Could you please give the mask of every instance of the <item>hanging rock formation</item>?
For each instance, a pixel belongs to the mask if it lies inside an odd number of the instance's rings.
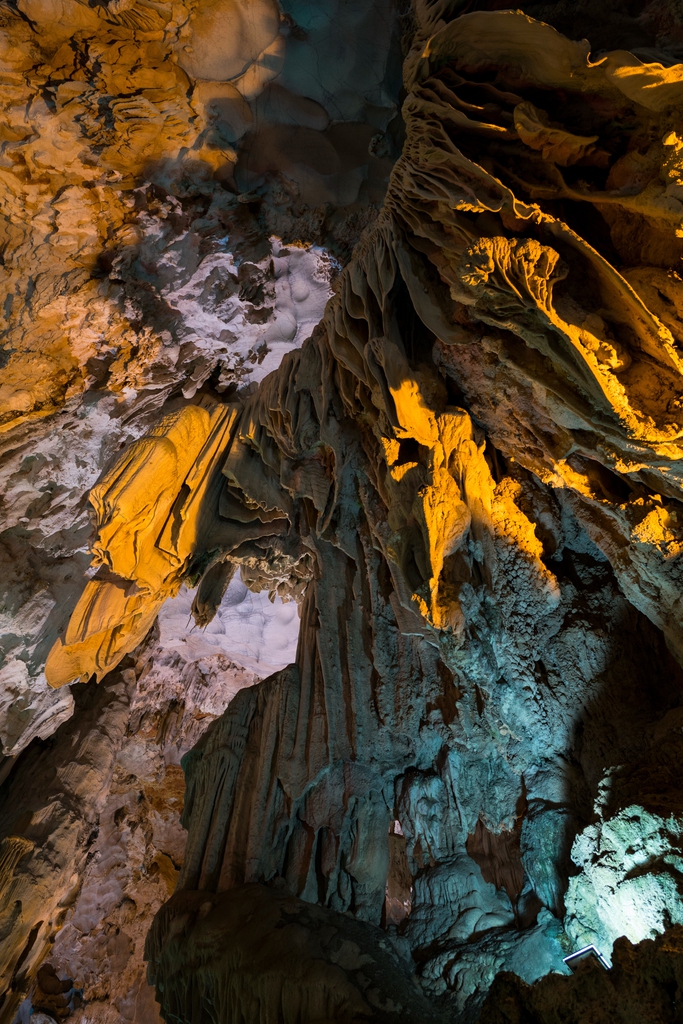
[[[497,970],[512,970],[527,982],[562,968],[562,956],[588,938],[605,944],[624,933],[635,942],[680,919],[680,831],[660,773],[678,760],[681,689],[678,564],[681,445],[678,292],[679,229],[677,112],[683,93],[680,68],[645,63],[623,51],[590,60],[588,47],[519,12],[476,12],[445,22],[436,7],[421,6],[414,43],[405,65],[407,138],[381,213],[341,274],[321,325],[245,402],[202,398],[174,413],[126,452],[91,493],[98,524],[94,575],[45,668],[52,686],[109,672],[144,636],[162,601],[185,580],[198,581],[195,616],[209,622],[235,564],[249,585],[302,600],[297,664],[238,694],[186,759],[188,843],[176,893],[155,923],[148,948],[162,1011],[185,1020],[196,997],[212,1020],[226,1020],[236,1006],[267,1006],[271,990],[239,972],[247,937],[215,957],[211,912],[193,914],[226,892],[255,907],[264,886],[327,909],[330,929],[341,911],[388,933],[413,963],[424,992],[453,1011],[473,1013]],[[626,820],[642,844],[637,880],[619,863]],[[282,1010],[288,1022],[313,1019],[302,992]],[[207,973],[200,995],[192,994],[194,963]],[[285,966],[273,970],[271,985],[284,985]],[[652,778],[653,795],[633,781]]]
[[[155,918],[145,953],[163,1017],[169,1021],[441,1021],[555,1021],[608,1010],[617,1021],[675,1019],[683,913],[683,829],[676,771],[683,753],[681,588],[683,431],[683,138],[679,137],[683,69],[658,42],[668,18],[648,6],[639,23],[654,45],[597,52],[564,34],[565,9],[469,10],[442,0],[415,0],[403,71],[405,142],[385,193],[382,179],[399,134],[386,93],[393,32],[377,33],[378,87],[353,75],[352,45],[344,35],[334,53],[354,86],[337,91],[335,112],[324,109],[325,87],[304,93],[300,77],[327,37],[336,12],[345,29],[376,31],[385,8],[298,5],[202,3],[188,20],[154,27],[167,8],[146,2],[44,7],[19,3],[34,32],[66,33],[75,11],[83,33],[160,33],[173,54],[164,101],[139,81],[126,102],[109,101],[115,136],[98,137],[98,170],[141,176],[151,160],[171,192],[195,158],[213,169],[209,219],[221,216],[215,181],[266,194],[262,223],[288,238],[303,207],[307,242],[343,245],[367,224],[315,330],[262,335],[284,357],[257,385],[237,391],[235,363],[173,370],[89,491],[96,524],[89,578],[44,646],[45,677],[53,689],[94,678],[121,690],[122,707],[97,766],[100,804],[79,790],[68,827],[101,821],[103,842],[124,843],[115,768],[130,703],[140,698],[140,647],[166,601],[190,586],[196,625],[210,627],[236,570],[249,589],[300,604],[297,660],[260,683],[242,677],[226,710],[174,746],[184,752],[186,848],[173,859],[151,832],[143,858],[176,887]],[[7,915],[42,862],[42,792],[19,798],[32,747],[7,781]],[[83,904],[59,934],[58,902],[37,925],[38,907],[21,912],[22,954],[10,937],[5,968],[16,1005],[49,940],[63,958],[103,876],[81,865]],[[272,281],[258,259],[243,273],[242,316],[253,325]],[[127,992],[140,992],[139,938],[120,905],[101,909],[136,949]],[[572,979],[562,957],[591,942],[614,967],[584,965]],[[145,322],[153,326],[174,258],[156,263]],[[634,30],[634,18],[611,5],[603,21],[619,40]],[[135,877],[118,886],[150,914],[160,904]],[[197,304],[211,279],[186,276],[178,295]],[[117,710],[91,683],[84,690],[104,722]],[[215,283],[224,303],[233,297],[224,264],[215,263]],[[15,819],[14,801],[36,803],[30,829]],[[83,964],[100,955],[99,935],[81,941]],[[171,97],[196,109],[198,120],[174,114]],[[220,140],[235,147],[233,162],[216,156]],[[70,864],[61,854],[50,868],[61,880]],[[215,28],[231,19],[235,31],[226,40]],[[332,203],[317,222],[310,210]],[[92,69],[107,68],[102,49]]]
[[[121,662],[128,702],[109,746],[98,737],[119,701],[120,673],[107,676],[101,696],[47,686],[44,669],[49,650],[66,629],[84,584],[93,534],[87,494],[118,455],[203,390],[222,396],[255,385],[310,333],[324,311],[332,278],[381,203],[399,140],[396,95],[401,80],[397,23],[382,3],[359,5],[343,45],[329,34],[334,4],[303,30],[292,13],[269,4],[243,21],[244,33],[206,34],[206,4],[43,2],[1,3],[0,275],[3,281],[0,404],[2,527],[0,535],[0,734],[5,814],[0,831],[7,916],[3,929],[1,1019],[9,1021],[26,993],[20,1012],[58,1012],[35,976],[44,955],[59,972],[57,999],[68,977],[81,989],[87,1011],[66,999],[71,1011],[104,1022],[155,1018],[153,992],[144,982],[143,944],[151,918],[172,889],[182,855],[180,758],[239,688],[288,663],[299,626],[295,606],[243,600],[239,579],[211,626],[213,645],[186,624],[184,588],[161,611],[159,637],[136,651],[137,682],[127,659]],[[217,59],[240,65],[228,83],[191,64],[208,44]],[[355,45],[355,32],[373,31],[372,62]],[[240,4],[214,4],[219,21],[240,16]],[[81,782],[61,792],[61,779],[75,760]],[[277,85],[268,51],[274,40],[281,59]],[[235,650],[230,646],[236,619],[245,627]],[[96,702],[103,721],[88,710]],[[100,580],[89,589],[101,598]]]
[[[2,610],[0,614],[0,739],[4,755],[15,756],[35,737],[47,737],[74,712],[70,691],[54,694],[46,686],[43,671],[47,651],[65,628],[78,597],[92,535],[86,496],[114,456],[207,383],[220,394],[257,382],[307,337],[322,315],[338,260],[345,260],[363,227],[375,218],[400,141],[396,99],[401,80],[398,29],[385,1],[356,4],[347,37],[329,36],[336,4],[322,4],[313,25],[299,26],[296,13],[253,0],[246,17],[237,3],[57,0],[4,0],[0,5],[0,146],[0,210],[2,373],[0,400]],[[373,33],[372,61],[354,45],[355,33]],[[215,19],[239,23],[243,28],[213,33]]]

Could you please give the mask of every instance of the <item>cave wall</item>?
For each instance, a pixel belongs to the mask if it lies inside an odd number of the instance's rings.
[[[320,329],[241,407],[205,407],[205,427],[182,426],[204,443],[196,464],[217,469],[196,514],[214,518],[198,531],[192,521],[201,492],[165,496],[158,524],[177,541],[154,546],[162,588],[172,581],[184,554],[189,572],[201,563],[208,533],[224,558],[246,564],[257,585],[298,594],[307,576],[297,666],[239,695],[188,758],[187,853],[177,893],[153,930],[149,950],[161,1000],[172,977],[176,1003],[195,957],[218,979],[202,998],[203,1013],[226,1016],[231,959],[190,934],[184,892],[219,893],[259,882],[385,928],[413,961],[424,990],[460,1011],[471,1012],[498,969],[510,968],[528,981],[562,967],[562,954],[591,940],[608,950],[619,933],[637,941],[679,919],[677,853],[644,870],[654,850],[675,849],[677,830],[667,818],[663,767],[677,747],[680,689],[677,567],[679,330],[663,298],[677,293],[670,262],[677,257],[674,112],[681,87],[676,73],[617,53],[590,62],[589,48],[518,12],[472,12],[444,25],[426,8],[405,68],[407,137],[381,214],[340,276]],[[153,603],[163,593],[129,556],[143,542],[135,495],[147,485],[131,454],[123,493],[112,476],[99,486],[102,558],[124,578],[143,580]],[[88,627],[52,654],[54,677],[107,669],[106,645]],[[387,920],[386,885],[398,835],[412,892],[401,922]],[[625,182],[647,137],[651,175],[643,196]],[[658,777],[655,804],[632,781]],[[221,423],[220,462],[214,462],[209,430]],[[640,870],[635,878],[621,852],[627,847]]]
[[[222,396],[253,387],[319,322],[335,276],[365,225],[375,218],[400,141],[396,96],[400,83],[400,32],[392,6],[345,4],[346,36],[329,31],[339,14],[339,4],[320,5],[312,20],[302,8],[254,3],[251,22],[235,4],[84,3],[0,4],[2,140],[1,237],[2,307],[0,609],[0,778],[12,781],[11,807],[23,804],[28,767],[41,757],[40,780],[67,768],[71,744],[99,726],[85,720],[83,687],[49,688],[44,663],[55,638],[64,633],[82,587],[95,534],[87,493],[119,453],[203,389]],[[28,838],[54,798],[36,791],[36,805],[4,820],[9,872],[23,852],[24,896],[15,902],[4,951],[5,999],[0,1014],[9,1021],[25,993],[53,1014],[60,1009],[35,982],[41,956],[82,989],[87,1008],[70,1006],[78,1017],[116,1021],[156,1012],[141,960],[145,933],[181,862],[179,774],[165,775],[236,692],[292,660],[298,631],[297,607],[246,591],[237,574],[208,630],[195,629],[188,614],[192,598],[183,584],[159,613],[159,631],[135,655],[139,671],[120,748],[113,749],[114,771],[93,771],[73,801],[72,814],[89,828],[75,845],[63,828],[50,848],[52,889],[28,879],[45,874],[44,853]],[[174,837],[170,852],[155,833],[157,811]],[[212,35],[215,24],[242,23],[244,31]],[[237,83],[228,60],[252,72]],[[373,47],[358,47],[358,39],[371,31]],[[162,724],[146,726],[142,705]],[[137,796],[150,789],[157,804]],[[58,733],[63,743],[43,749]],[[156,855],[167,870],[158,877]]]
[[[165,1020],[249,1021],[273,1013],[282,1021],[492,1019],[549,1020],[566,999],[576,1017],[606,998],[600,965],[575,986],[561,957],[592,941],[609,960],[616,938],[613,1014],[675,1012],[677,942],[646,944],[683,920],[680,814],[676,770],[681,755],[680,496],[681,174],[677,111],[683,94],[677,10],[657,4],[604,7],[592,43],[574,40],[579,11],[560,4],[497,11],[494,4],[416,3],[411,11],[262,6],[236,35],[250,64],[242,77],[214,27],[244,18],[232,4],[205,4],[194,19],[163,30],[176,80],[195,82],[184,94],[205,119],[185,118],[197,141],[131,173],[150,178],[127,207],[132,181],[118,182],[139,245],[98,259],[104,287],[136,330],[167,331],[141,359],[143,381],[120,387],[116,360],[60,398],[67,416],[98,416],[107,448],[69,497],[82,508],[87,487],[95,524],[60,540],[59,571],[93,557],[87,584],[64,587],[55,624],[27,627],[9,663],[15,679],[45,668],[27,732],[8,711],[8,754],[62,722],[50,748],[31,745],[8,776],[4,825],[14,904],[6,901],[6,982],[17,1005],[47,949],[62,973],[80,972],[103,1021],[111,1004],[126,1021],[156,1011],[141,978],[141,938],[156,911],[145,955]],[[156,704],[137,668],[157,614],[185,587],[196,588],[192,611],[197,625],[211,628],[235,571],[252,591],[299,603],[301,623],[296,660],[264,681],[223,674],[198,728],[188,726],[192,687],[172,739],[128,709]],[[59,771],[77,734],[107,737],[94,784],[55,794],[45,829],[39,763]],[[147,32],[158,7],[140,3],[79,10],[84,38]],[[66,904],[52,884],[49,921],[31,880],[47,871],[42,847],[65,818],[79,839],[60,844],[49,869],[61,880],[77,865],[78,899]],[[303,89],[312,54],[326,54],[335,17],[349,29],[324,64],[337,83],[334,109],[324,110],[325,89]],[[44,567],[25,516],[6,534],[10,562]],[[194,339],[164,378],[149,382],[185,325],[211,342],[201,360]],[[54,414],[54,406],[33,404],[11,420],[14,439]],[[404,29],[404,128],[394,119],[398,28]],[[181,857],[176,765],[184,752],[186,847]],[[629,988],[628,958],[650,973],[655,994]],[[20,5],[26,21],[12,31],[39,34],[48,21]],[[380,90],[354,71],[364,32],[374,44],[362,63]],[[109,410],[123,401],[126,433],[111,435]],[[88,682],[75,717],[63,686]],[[45,471],[16,447],[17,475]],[[105,145],[96,166],[124,174]],[[95,977],[106,957],[115,980],[108,988]],[[245,346],[258,366],[245,389]],[[129,869],[142,835],[143,874]],[[208,232],[210,256],[188,256]],[[175,681],[158,698],[166,716]],[[209,307],[201,332],[188,324]],[[240,315],[240,333],[220,333]]]
[[[119,452],[206,385],[221,395],[259,381],[308,335],[323,314],[331,279],[382,202],[390,167],[400,146],[397,112],[401,51],[397,21],[385,1],[343,5],[348,34],[330,33],[338,4],[320,4],[313,19],[294,4],[291,11],[262,0],[245,20],[234,0],[219,3],[89,2],[82,0],[7,2],[0,5],[2,146],[0,205],[2,373],[0,392],[2,623],[0,738],[5,756],[16,756],[35,737],[47,737],[74,712],[69,690],[54,694],[45,683],[43,665],[55,638],[64,631],[77,599],[93,536],[86,495]],[[353,41],[372,32],[373,48],[359,49]],[[244,29],[215,33],[215,26],[233,22]]]

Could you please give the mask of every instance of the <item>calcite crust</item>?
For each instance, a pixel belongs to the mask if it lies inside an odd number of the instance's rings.
[[[34,33],[15,27],[15,107],[30,110],[6,128],[27,171],[6,171],[8,252],[34,251],[38,272],[12,327],[19,342],[7,362],[2,429],[10,434],[82,398],[99,379],[115,394],[161,392],[90,483],[92,565],[65,627],[45,651],[44,676],[53,689],[93,679],[112,689],[112,705],[91,696],[92,731],[103,734],[101,760],[84,744],[62,770],[65,798],[49,792],[56,827],[75,836],[79,878],[86,877],[84,827],[106,810],[88,786],[112,786],[125,723],[148,637],[163,604],[188,586],[197,627],[210,628],[235,572],[251,590],[298,603],[301,624],[296,662],[236,693],[183,757],[187,841],[180,865],[159,848],[153,863],[175,892],[153,921],[146,952],[161,1011],[170,1022],[476,1021],[575,1019],[605,996],[595,973],[587,989],[554,977],[573,948],[594,943],[614,964],[614,1012],[652,1014],[678,984],[683,900],[683,819],[674,773],[683,753],[683,571],[683,138],[680,134],[683,67],[620,49],[597,53],[522,10],[455,11],[453,4],[415,0],[404,48],[404,145],[383,191],[391,143],[387,97],[363,82],[338,94],[338,120],[323,106],[324,90],[301,96],[291,58],[328,30],[325,14],[262,0],[170,4],[117,0],[105,5],[17,0]],[[268,220],[294,181],[301,211],[381,201],[335,281],[321,320],[303,341],[294,303],[307,301],[313,284],[292,271],[291,304],[274,305],[276,272],[312,256],[294,214],[255,262],[197,264],[179,294],[189,304],[212,289],[213,331],[238,290],[245,324],[269,324],[248,357],[258,364],[278,345],[279,365],[245,389],[243,364],[226,365],[162,330],[164,288],[150,285],[145,333],[118,292],[91,272],[110,252],[112,268],[136,231],[167,238],[157,221],[136,219],[127,189],[153,173],[182,192],[186,175],[207,183],[216,217],[218,184],[240,191],[228,214],[236,226],[260,189],[271,188]],[[19,968],[12,930],[35,943],[34,968],[63,920],[54,898],[35,932],[12,898],[28,899],[30,864],[65,887],[66,857],[50,866],[38,848],[41,795],[20,772],[33,814],[26,829],[0,799],[0,875],[0,969],[11,986]],[[630,957],[653,973],[641,991],[629,976]],[[555,1001],[568,992],[574,1017],[557,1017]],[[183,218],[169,199],[160,219]],[[59,48],[43,66],[47,37]]]

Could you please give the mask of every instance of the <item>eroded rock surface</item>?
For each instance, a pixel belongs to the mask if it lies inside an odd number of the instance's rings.
[[[70,764],[64,723],[76,747],[94,725],[68,687],[55,692],[47,685],[43,667],[56,638],[64,633],[82,588],[94,537],[88,493],[119,453],[204,391],[225,396],[255,385],[309,335],[323,313],[332,281],[365,225],[376,216],[400,142],[396,103],[400,79],[399,30],[391,4],[349,5],[346,37],[329,29],[339,14],[336,4],[321,5],[312,21],[302,11],[254,2],[246,13],[235,3],[23,2],[0,5],[2,86],[1,223],[3,297],[0,399],[2,513],[0,643],[0,740],[14,797],[26,803],[28,820],[68,816],[90,830],[75,843],[61,824],[50,840],[50,893],[42,882],[18,900],[4,939],[5,1002],[1,1012],[8,1022],[26,990],[39,1012],[57,1012],[34,980],[42,956],[84,990],[86,1020],[150,1019],[157,1011],[143,978],[142,949],[150,919],[171,890],[182,855],[178,764],[182,755],[237,690],[293,660],[298,632],[297,604],[264,608],[265,595],[246,593],[237,573],[207,632],[193,627],[183,586],[161,614],[158,635],[137,652],[138,682],[127,680],[133,709],[113,759],[90,771],[93,793],[79,790],[66,811],[48,789],[42,811],[25,796],[27,764],[43,758],[34,783],[37,802],[42,777]],[[44,852],[29,854],[35,828],[5,821],[8,878],[45,875]],[[372,31],[372,47],[358,48],[357,34]],[[157,835],[159,813],[168,824],[166,839]],[[144,618],[140,640],[155,616]],[[108,693],[118,674],[103,681]]]
[[[153,991],[147,984],[144,945],[151,918],[173,891],[184,853],[185,836],[179,822],[185,787],[180,760],[208,723],[216,717],[242,686],[253,684],[256,676],[238,666],[206,660],[195,663],[160,658],[158,649],[148,648],[133,670],[138,676],[130,706],[125,737],[116,758],[113,775],[77,893],[71,901],[48,957],[61,976],[73,979],[85,1003],[71,1015],[78,1020],[108,1024],[121,1021],[147,1023],[159,1019]]]
[[[614,766],[637,775],[662,741],[674,744],[681,685],[676,558],[679,461],[677,322],[656,297],[676,289],[675,113],[683,88],[677,72],[618,52],[590,62],[587,47],[518,12],[475,12],[444,25],[424,7],[406,69],[406,145],[394,171],[384,210],[340,276],[320,329],[244,402],[192,404],[125,455],[93,494],[100,529],[95,558],[107,570],[88,585],[68,633],[49,656],[48,675],[54,685],[109,670],[144,631],[166,594],[209,562],[194,607],[200,622],[208,619],[224,561],[242,564],[253,586],[302,598],[302,634],[296,665],[238,695],[188,758],[187,849],[178,891],[222,892],[253,883],[282,884],[290,894],[386,928],[414,962],[424,990],[456,1011],[472,1012],[496,972],[508,967],[530,982],[561,965],[574,940],[626,933],[629,895],[600,934],[586,907],[601,916],[585,886],[605,885],[588,864],[619,830],[621,808],[602,826],[590,825],[594,802],[608,791]],[[677,920],[676,826],[652,824],[669,851],[668,874],[650,929]],[[143,466],[167,441],[188,458],[174,485],[161,492]],[[641,131],[649,137],[651,175],[636,192],[627,175]],[[387,919],[386,894],[391,863],[404,878],[403,920]],[[658,870],[647,849],[638,861],[643,891]],[[158,955],[154,969],[162,1002],[171,962]],[[154,499],[154,530],[140,514]],[[172,942],[161,917],[156,942]],[[581,204],[595,211],[590,231]]]
[[[0,202],[2,374],[0,385],[3,523],[0,545],[3,584],[0,740],[5,754],[15,756],[34,736],[46,737],[74,711],[69,693],[51,694],[42,673],[48,648],[65,628],[78,594],[92,536],[85,504],[89,490],[118,451],[153,426],[162,410],[208,386],[221,394],[258,381],[309,334],[323,313],[332,276],[380,205],[400,139],[396,133],[400,56],[396,19],[387,3],[348,5],[350,35],[344,41],[328,29],[337,14],[335,4],[320,5],[314,23],[298,26],[305,13],[254,2],[247,18],[235,3],[86,3],[78,0],[28,1],[0,7],[2,141]],[[355,33],[373,29],[372,57],[354,45]],[[210,26],[232,21],[244,28],[214,33]]]
[[[124,406],[107,454],[69,499],[83,504],[85,487],[95,516],[68,558],[93,553],[83,589],[72,585],[50,629],[41,626],[36,672],[43,667],[57,702],[70,684],[120,686],[126,710],[98,770],[105,774],[96,803],[77,793],[73,820],[101,828],[87,865],[77,845],[79,896],[68,916],[53,905],[49,932],[36,905],[8,924],[6,974],[28,987],[53,936],[60,970],[88,978],[94,1019],[127,1021],[154,1012],[141,978],[141,940],[150,916],[176,885],[148,938],[150,977],[163,1013],[173,1023],[280,1016],[290,1024],[324,1020],[556,1020],[564,997],[579,1019],[602,1001],[623,1019],[675,1019],[677,931],[683,925],[680,764],[683,633],[681,630],[683,66],[675,63],[680,23],[674,7],[604,11],[596,31],[623,47],[592,51],[561,3],[527,11],[468,9],[446,3],[415,2],[404,37],[404,147],[384,188],[401,133],[393,119],[390,79],[398,21],[382,5],[284,5],[255,0],[249,19],[231,0],[201,3],[185,21],[175,8],[138,3],[21,9],[27,19],[16,32],[35,48],[79,17],[68,100],[87,108],[105,75],[113,124],[98,136],[96,166],[116,193],[121,225],[108,214],[106,240],[87,281],[148,342],[112,352],[95,384],[70,383],[59,399],[67,415]],[[169,600],[189,604],[198,628],[220,625],[225,596],[238,569],[244,586],[300,607],[301,629],[295,660],[261,681],[219,666],[197,698],[201,659],[178,675],[180,640],[162,632]],[[4,831],[10,884],[18,891],[43,854],[13,819]],[[143,674],[142,652],[160,612],[162,633],[173,650],[168,683]],[[562,978],[564,955],[592,941],[608,959],[611,972]],[[184,853],[175,810],[177,765],[183,751],[186,791],[182,822],[188,828]],[[20,432],[56,405],[13,407]],[[150,42],[146,61],[127,67],[125,39]],[[24,520],[8,536],[15,550],[35,549]],[[303,88],[314,55],[328,58],[317,88]],[[169,721],[171,692],[180,709],[171,728],[144,718],[147,706]],[[168,86],[162,103],[155,61],[167,46]],[[355,70],[363,32],[374,34],[362,75]],[[5,784],[19,794],[31,747]],[[28,670],[29,622],[12,663]],[[15,937],[36,929],[30,954],[18,956]],[[319,326],[309,330],[334,275],[333,292]],[[256,387],[245,388],[245,362],[254,356]],[[313,243],[351,260],[331,274],[331,257]],[[110,985],[97,980],[96,964],[108,957]],[[63,878],[69,858],[59,848],[54,877]],[[637,963],[650,975],[645,985],[632,981]],[[68,701],[54,709],[54,720],[70,713]]]
[[[42,990],[34,986],[35,968],[47,955],[49,967],[78,991],[79,1000],[69,1008],[74,1019],[111,1024],[121,1021],[146,1022],[159,1019],[153,991],[147,984],[143,956],[145,939],[152,917],[172,893],[184,855],[185,834],[180,824],[185,785],[180,759],[241,688],[258,681],[255,672],[228,661],[223,653],[194,658],[161,647],[155,635],[102,683],[75,687],[76,713],[48,740],[31,746],[20,757],[4,785],[1,829],[8,862],[3,884],[5,1002],[1,1008],[9,1020],[24,996],[35,1008],[41,1008]]]
[[[635,946],[622,936],[615,944],[613,968],[607,971],[595,961],[585,962],[572,977],[547,976],[534,986],[525,985],[518,977],[503,973],[495,980],[482,1009],[478,1024],[557,1024],[561,1021],[571,1024],[589,1020],[598,1024],[638,1024],[643,1021],[673,1022],[678,1019],[683,963],[683,934],[680,926],[675,926],[662,936],[646,940]]]
[[[378,928],[370,929],[352,918],[266,887],[253,885],[218,894],[210,892],[181,892],[164,907],[157,921],[158,931],[149,938],[148,953],[153,969],[164,973],[164,1010],[169,1018],[185,1019],[188,996],[203,1019],[248,1022],[265,1015],[287,1023],[304,1019],[338,1021],[347,1024],[360,1021],[440,1023],[445,1017],[430,1004],[411,975],[410,966],[398,956],[392,944]],[[161,947],[155,943],[156,934],[174,936]]]
[[[91,687],[81,696],[77,728],[61,726],[54,737],[26,752],[3,789],[1,813],[5,868],[1,900],[2,930],[3,1014],[11,1019],[63,922],[68,906],[77,895],[90,848],[97,835],[98,824],[115,771],[116,758],[124,740],[134,675],[118,673],[97,690]]]

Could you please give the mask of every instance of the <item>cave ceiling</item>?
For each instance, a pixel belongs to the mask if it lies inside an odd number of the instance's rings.
[[[526,3],[520,10],[487,0],[0,0],[0,746],[0,1024],[362,1024],[656,1024],[679,1021],[683,984],[683,159],[683,8],[678,0]]]

